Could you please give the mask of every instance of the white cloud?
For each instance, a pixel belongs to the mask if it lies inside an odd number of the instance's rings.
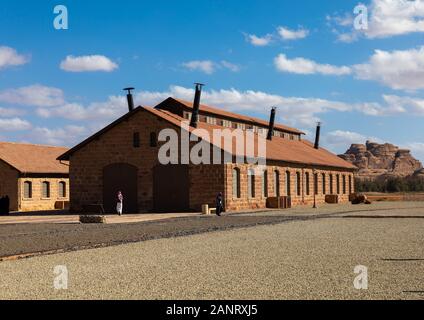
[[[309,33],[310,32],[306,29],[301,28],[297,30],[291,30],[285,27],[281,27],[281,26],[277,28],[277,31],[281,38],[285,40],[293,40],[302,39],[307,37]]]
[[[342,16],[327,17],[328,22],[334,22],[341,27],[349,27],[350,30],[341,33],[336,28],[335,33],[339,34],[339,40],[347,42],[356,41],[362,33],[367,39],[386,38],[420,32],[424,32],[424,1],[420,0],[372,0],[368,8],[368,29],[362,30],[355,30],[353,24],[354,19],[349,13]]]
[[[262,37],[259,37],[253,34],[250,34],[246,35],[246,40],[251,44],[254,46],[263,47],[263,46],[267,46],[272,43],[273,37],[271,34],[268,34]]]
[[[328,64],[319,64],[314,61],[303,58],[297,58],[291,59],[287,58],[285,54],[280,54],[275,58],[274,62],[276,67],[278,71],[290,73],[301,74],[312,74],[335,75],[346,75],[351,73],[351,69],[346,66],[341,66],[341,67]]]
[[[23,110],[21,110],[13,108],[4,108],[0,107],[0,117],[12,117],[21,115],[25,113]]]
[[[240,66],[224,60],[222,61],[221,62],[221,66],[233,72],[239,72],[240,70]]]
[[[214,73],[216,68],[216,64],[212,61],[208,60],[201,60],[203,61],[197,60],[193,60],[195,61],[191,61],[183,63],[182,66],[190,70],[191,71],[199,71],[210,75]]]
[[[0,101],[12,104],[42,107],[50,107],[60,105],[64,103],[64,98],[63,91],[60,89],[49,87],[44,86],[36,84],[37,85],[33,85],[16,89],[9,89],[0,91]]]
[[[187,69],[191,71],[197,71],[202,72],[209,75],[214,73],[217,69],[221,69],[223,68],[231,71],[232,72],[239,72],[241,68],[240,67],[240,66],[227,61],[223,60],[220,62],[216,62],[209,60],[194,60],[188,62],[182,63],[182,66]]]
[[[361,64],[354,66],[356,77],[363,80],[372,80],[377,81],[394,89],[410,91],[420,89],[424,89],[424,46],[419,48],[401,51],[394,51],[390,52],[381,50],[376,50],[374,54],[367,63]]]
[[[364,135],[359,133],[350,131],[337,130],[327,133],[325,136],[325,142],[333,147],[348,147],[352,144],[359,144],[359,143],[363,144],[368,140],[380,143],[381,139],[375,137],[369,136]]]
[[[65,60],[61,62],[60,67],[62,70],[70,72],[92,72],[96,71],[111,72],[118,68],[117,64],[108,58],[102,55],[79,56],[77,57],[70,55],[65,58]]]
[[[44,127],[36,127],[28,134],[26,138],[29,142],[33,143],[37,143],[49,145],[64,146],[70,146],[75,144],[81,141],[89,132],[85,127],[81,126],[76,126],[70,125],[63,128],[52,129]]]
[[[21,118],[8,118],[4,119],[0,118],[0,131],[4,132],[9,131],[23,131],[28,130],[32,127],[30,123],[28,121],[20,119]]]
[[[25,64],[29,62],[29,58],[24,56],[17,53],[15,49],[8,47],[4,46],[0,46],[0,70],[8,67],[21,65]]]

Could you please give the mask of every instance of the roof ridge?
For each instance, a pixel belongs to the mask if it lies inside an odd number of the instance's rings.
[[[69,149],[68,147],[62,146],[55,146],[51,145],[39,144],[20,142],[16,142],[0,141],[0,144],[13,144],[17,145],[32,146],[40,147],[55,148]]]

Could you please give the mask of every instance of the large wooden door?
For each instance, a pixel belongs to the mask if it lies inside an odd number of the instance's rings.
[[[124,198],[123,203],[123,213],[138,213],[137,185],[138,187],[137,178],[138,169],[134,166],[124,163],[117,163],[106,166],[103,170],[103,202],[104,208],[107,213],[116,213],[117,197],[118,190],[122,192]]]
[[[189,211],[189,169],[187,165],[159,165],[154,168],[154,208],[156,212],[182,212]]]

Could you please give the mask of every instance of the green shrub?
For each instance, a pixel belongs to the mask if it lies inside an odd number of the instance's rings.
[[[412,177],[405,178],[393,178],[374,180],[365,180],[355,179],[355,190],[358,192],[381,192],[385,193],[408,192],[424,192],[424,178]]]

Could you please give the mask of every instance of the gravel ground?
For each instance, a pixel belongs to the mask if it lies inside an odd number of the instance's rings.
[[[371,219],[362,217],[350,218],[333,216],[329,218],[292,221],[285,223],[206,233],[182,237],[154,240],[117,246],[51,255],[15,261],[0,262],[0,298],[7,299],[67,299],[71,298],[84,299],[313,299],[424,299],[424,218],[400,218],[400,216],[423,215],[423,210],[408,204],[408,209],[387,209],[387,213],[398,218]],[[53,268],[57,265],[66,265],[69,272],[69,289],[60,291],[53,289]],[[358,265],[368,266],[369,290],[356,290],[353,286],[354,275],[353,268]]]
[[[219,218],[215,216],[199,216],[179,218],[173,218],[165,220],[122,224],[105,224],[93,225],[71,224],[30,224],[0,225],[0,260],[13,256],[55,251],[70,251],[88,248],[94,248],[156,239],[190,235],[221,230],[226,230],[271,224],[284,223],[292,221],[317,219],[347,215],[363,215],[424,216],[424,202],[406,202],[402,203],[376,203],[370,206],[334,205],[321,206],[317,209],[301,207],[280,211],[253,212],[229,215]]]

